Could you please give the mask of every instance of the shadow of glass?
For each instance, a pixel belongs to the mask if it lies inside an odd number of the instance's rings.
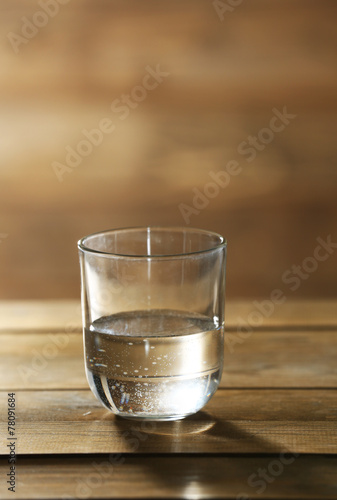
[[[206,411],[201,411],[182,420],[174,421],[126,420],[120,417],[112,416],[111,424],[120,431],[121,439],[129,440],[133,438],[134,451],[140,453],[144,452],[167,453],[238,453],[254,453],[271,451],[271,443],[267,440],[242,428],[242,424],[215,417]]]
[[[176,489],[182,488],[186,496],[203,494],[211,487],[217,495],[226,486],[226,482],[235,483],[233,487],[238,492],[247,490],[247,481],[246,472],[250,470],[251,464],[249,455],[253,453],[271,452],[273,445],[270,441],[244,429],[242,421],[234,422],[219,418],[204,410],[179,421],[153,422],[142,427],[142,421],[135,422],[116,417],[112,422],[121,432],[122,440],[123,434],[128,436],[134,432],[134,436],[139,438],[139,443],[135,453],[127,459],[138,464],[140,459],[142,466],[153,482],[160,491],[171,491],[173,484]],[[163,459],[143,460],[144,455],[149,453],[162,454]],[[248,467],[242,467],[241,459],[243,455],[247,455],[243,460],[248,463]],[[168,457],[166,453],[175,454]]]

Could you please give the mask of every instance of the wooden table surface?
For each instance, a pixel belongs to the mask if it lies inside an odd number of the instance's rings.
[[[137,498],[238,499],[263,498],[278,499],[337,498],[337,322],[335,301],[288,301],[275,307],[273,314],[263,318],[262,324],[245,334],[238,332],[238,324],[251,318],[258,305],[248,302],[229,302],[226,306],[226,329],[225,368],[220,388],[203,410],[185,420],[174,422],[135,423],[118,418],[102,407],[89,390],[84,371],[81,329],[80,307],[77,301],[0,302],[1,363],[0,368],[1,472],[0,499],[113,498]],[[15,492],[8,491],[9,447],[15,437]],[[9,436],[7,427],[8,393],[15,393],[15,435]]]

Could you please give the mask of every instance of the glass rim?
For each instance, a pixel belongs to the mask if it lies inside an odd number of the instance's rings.
[[[182,258],[194,255],[204,254],[227,247],[227,240],[223,236],[216,232],[202,229],[179,226],[157,226],[134,226],[110,229],[92,233],[81,238],[77,243],[78,249],[84,253],[94,254],[98,256],[114,258],[133,259],[142,259],[146,260],[153,259],[167,259]],[[185,232],[197,233],[215,237],[219,240],[218,243],[214,244],[209,248],[201,250],[189,251],[171,254],[155,254],[151,255],[147,254],[126,254],[111,252],[107,252],[100,250],[96,250],[87,246],[86,241],[92,237],[111,233],[136,231],[137,230],[142,230],[144,231],[153,230]]]

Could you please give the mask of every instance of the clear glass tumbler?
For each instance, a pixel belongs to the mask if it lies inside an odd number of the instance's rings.
[[[86,373],[91,390],[102,404],[118,416],[135,419],[174,420],[183,418],[200,410],[210,399],[218,387],[222,373],[224,345],[224,308],[226,241],[221,235],[203,230],[174,227],[137,227],[132,228],[109,230],[84,237],[78,244],[81,268],[82,300]]]

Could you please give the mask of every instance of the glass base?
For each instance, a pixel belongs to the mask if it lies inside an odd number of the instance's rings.
[[[161,416],[141,415],[120,414],[116,414],[117,417],[129,420],[136,421],[149,421],[153,422],[172,421],[181,420],[193,414],[194,413],[187,413],[189,414],[175,415],[165,415]]]

